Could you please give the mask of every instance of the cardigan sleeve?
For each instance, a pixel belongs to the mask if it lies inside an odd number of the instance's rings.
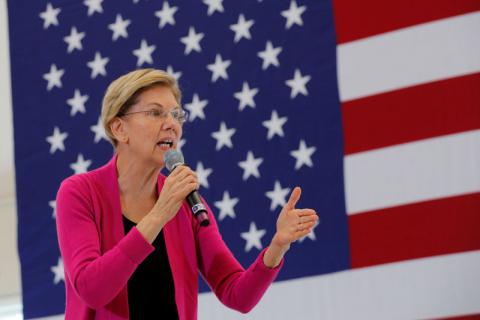
[[[112,248],[102,254],[101,249],[100,235],[96,224],[91,193],[87,182],[79,176],[72,176],[63,182],[57,194],[57,231],[60,250],[63,258],[66,277],[77,294],[90,308],[97,309],[104,306],[114,299],[124,286],[138,265],[153,251],[154,247],[147,242],[136,228],[132,228],[130,232]]]
[[[270,268],[264,265],[263,258],[266,248],[262,250],[255,261],[245,270],[233,255],[226,245],[221,236],[215,218],[207,204],[206,204],[210,221],[210,225],[206,227],[196,226],[196,237],[199,266],[201,273],[220,301],[225,305],[240,312],[245,313],[249,312],[260,300],[270,285],[276,277],[284,262],[284,258],[276,268]]]

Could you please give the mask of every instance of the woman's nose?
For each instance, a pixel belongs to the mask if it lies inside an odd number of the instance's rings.
[[[171,112],[168,112],[164,118],[162,122],[163,124],[163,128],[166,129],[174,128],[178,123],[178,121],[176,120]]]

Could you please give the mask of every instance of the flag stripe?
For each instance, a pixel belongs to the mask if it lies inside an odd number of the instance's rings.
[[[477,30],[480,30],[480,11],[455,17],[415,26],[352,42],[337,46],[339,87],[340,97],[342,102],[425,83],[478,72],[480,71],[480,43]]]
[[[480,319],[480,314],[473,314],[469,315],[455,316],[446,318],[442,318],[440,319],[447,320],[473,320]]]
[[[409,1],[385,1],[379,0],[357,1],[334,0],[335,12],[335,24],[338,43],[343,43],[398,29],[435,20],[479,10],[480,10],[480,2],[476,0],[453,1],[449,0]]]
[[[353,268],[364,267],[379,264],[430,256],[480,249],[480,233],[477,228],[480,224],[480,216],[478,208],[480,208],[480,193],[447,198],[380,210],[357,215],[349,216],[350,239],[351,249],[351,262]]]
[[[431,83],[342,103],[342,113],[344,129],[345,154],[350,154],[407,142],[480,128],[480,73]]]
[[[448,316],[480,313],[480,272],[480,251],[469,252],[408,261],[358,269],[326,275],[274,283],[257,307],[250,312],[247,319],[297,319],[301,313],[301,318],[306,320],[327,319],[414,319],[448,317]],[[199,307],[199,319],[244,319],[245,316],[224,307],[213,294],[200,294]]]
[[[349,215],[422,201],[476,192],[480,191],[480,148],[480,129],[467,132],[439,137],[351,155],[344,157],[346,201],[347,211]]]

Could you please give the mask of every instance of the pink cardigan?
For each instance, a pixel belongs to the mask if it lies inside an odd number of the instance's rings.
[[[64,262],[66,293],[66,319],[128,319],[128,305],[127,282],[136,268],[154,249],[134,227],[128,234],[124,234],[118,184],[116,170],[116,155],[108,164],[91,172],[72,176],[63,181],[57,195],[57,226],[59,245]],[[222,239],[213,215],[208,207],[208,213],[211,225],[207,227],[200,227],[185,204],[163,230],[175,287],[175,297],[180,320],[197,319],[198,274],[199,270],[222,303],[229,307],[245,313],[251,310],[259,301],[268,287],[272,283],[284,262],[272,270],[263,264],[264,249],[253,264],[245,271],[229,250]],[[162,188],[166,176],[158,175],[158,191]]]

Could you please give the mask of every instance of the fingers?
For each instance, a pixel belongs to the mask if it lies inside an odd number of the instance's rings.
[[[190,175],[196,177],[197,177],[196,173],[190,168],[188,166],[184,165],[177,167],[169,176],[173,181],[173,179],[181,181],[186,177]]]
[[[316,214],[312,209],[301,209],[303,216],[299,216],[297,222],[294,234],[295,239],[297,240],[309,234],[316,226],[318,222],[319,218]]]
[[[297,186],[298,187],[295,187],[291,194],[289,199],[286,205],[289,209],[294,209],[296,204],[300,198],[301,194],[301,188]]]
[[[312,215],[308,216],[304,216],[299,218],[299,220],[298,224],[303,224],[313,222],[315,223],[319,219],[317,215]]]
[[[185,184],[177,191],[178,199],[182,201],[193,191],[197,189],[197,183],[195,182],[192,182]]]
[[[197,183],[197,189],[198,187],[198,179],[197,175],[193,170],[186,166],[181,166],[177,168],[167,177],[169,183],[172,188],[176,189],[180,186],[174,187],[179,184],[183,187],[184,184],[194,181]]]
[[[309,222],[301,224],[298,225],[296,230],[295,232],[295,236],[296,238],[304,236],[308,234],[315,228],[317,224],[316,221],[312,221],[310,222]]]
[[[316,214],[315,210],[311,209],[297,209],[296,211],[298,216],[301,217],[305,216],[309,216],[316,215]]]
[[[306,236],[311,232],[312,232],[313,228],[314,227],[306,229],[305,229],[295,232],[295,241]]]

